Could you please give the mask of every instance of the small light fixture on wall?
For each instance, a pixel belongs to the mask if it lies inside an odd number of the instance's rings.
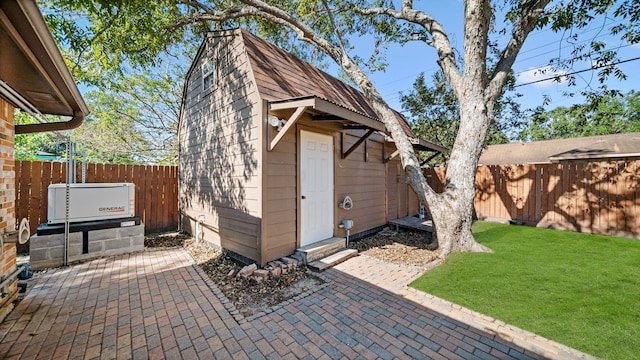
[[[268,123],[278,131],[280,131],[287,121],[283,119],[281,119],[274,115],[270,115],[268,119]]]

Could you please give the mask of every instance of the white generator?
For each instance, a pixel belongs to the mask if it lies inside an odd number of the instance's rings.
[[[131,183],[82,183],[78,184],[69,184],[69,222],[79,222],[133,217],[135,213],[135,186]],[[65,223],[66,203],[66,184],[51,184],[48,188],[48,224]]]

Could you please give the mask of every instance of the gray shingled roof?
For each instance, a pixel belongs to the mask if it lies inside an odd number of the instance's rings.
[[[624,134],[617,134],[543,141],[494,145],[488,146],[483,152],[479,161],[479,165],[526,164],[547,163],[571,160],[597,160],[621,158],[633,158],[640,157],[640,133],[628,133]]]

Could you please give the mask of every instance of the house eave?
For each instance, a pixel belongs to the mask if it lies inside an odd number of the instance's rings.
[[[449,149],[440,145],[436,144],[420,138],[411,138],[408,140],[412,143],[414,150],[419,151],[428,151],[445,154],[449,152]],[[395,143],[394,139],[389,136],[386,141],[391,143]]]
[[[0,52],[0,79],[3,83],[3,93],[13,105],[28,111],[36,111],[45,114],[72,116],[69,121],[24,125],[17,125],[15,129],[16,133],[26,133],[69,129],[79,126],[89,111],[35,1],[31,0],[0,1],[0,45],[4,50]]]

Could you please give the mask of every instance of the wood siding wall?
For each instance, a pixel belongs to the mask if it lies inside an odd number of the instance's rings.
[[[413,216],[419,213],[420,203],[417,196],[411,187],[407,183],[405,174],[400,161],[399,157],[395,157],[387,163],[387,219],[392,220],[408,216]],[[387,157],[391,155],[396,149],[393,144],[387,144],[386,153]]]
[[[388,220],[404,216],[417,214],[419,210],[419,203],[416,196],[406,183],[404,174],[398,173],[396,169],[400,168],[398,159],[384,164],[382,149],[385,140],[378,136],[373,136],[362,144],[344,160],[340,154],[350,148],[366,131],[345,132],[339,124],[312,122],[308,115],[304,115],[297,127],[286,134],[274,150],[265,154],[265,189],[264,193],[263,236],[266,242],[264,257],[269,260],[288,255],[296,250],[298,239],[299,213],[297,209],[300,203],[298,199],[298,150],[297,135],[303,130],[331,135],[334,139],[334,175],[335,183],[334,236],[345,236],[345,231],[337,226],[345,219],[354,220],[354,226],[350,234],[355,234],[387,224]],[[336,205],[348,194],[353,199],[354,207],[350,210],[341,209]],[[392,144],[387,144],[387,156],[396,149]],[[281,115],[286,118],[290,113]],[[403,199],[398,202],[398,196]]]
[[[145,231],[150,232],[164,230],[176,230],[178,223],[177,196],[177,167],[169,166],[121,165],[107,164],[86,164],[86,183],[117,183],[126,182],[135,184],[135,215],[140,216],[145,225]],[[53,184],[64,183],[66,179],[66,163],[33,161],[17,161],[16,166],[16,209],[19,220],[24,217],[29,219],[31,234],[35,233],[37,226],[47,222],[48,200],[48,185]],[[76,182],[82,182],[81,164],[77,164],[76,173]]]
[[[610,162],[571,162],[555,164],[483,166],[477,167],[475,209],[478,218],[496,221],[517,221],[533,226],[557,228],[583,232],[634,237],[640,237],[640,160]],[[436,191],[441,192],[444,168],[427,170],[428,181]]]
[[[260,164],[261,150],[261,102],[251,75],[250,66],[240,38],[232,36],[208,37],[187,80],[183,111],[179,128],[180,209],[183,216],[183,228],[195,236],[195,223],[197,219],[203,219],[204,236],[206,240],[254,260],[259,259],[258,242],[260,238],[262,213]],[[216,60],[216,83],[212,89],[203,91],[201,65],[208,57]]]
[[[386,167],[382,157],[383,139],[377,136],[373,136],[360,145],[345,160],[340,157],[343,148],[345,152],[367,131],[361,131],[345,132],[342,139],[343,145],[339,144],[341,140],[338,133],[336,144],[335,188],[336,198],[336,226],[334,233],[338,236],[345,236],[345,231],[336,227],[343,219],[350,219],[354,221],[354,226],[350,232],[354,234],[387,224],[387,202],[386,198],[387,188],[387,179]],[[353,209],[349,210],[339,209],[337,205],[347,194],[353,199]]]
[[[264,180],[265,188],[264,192],[263,237],[265,243],[263,247],[263,258],[267,261],[292,254],[297,247],[297,221],[298,217],[297,208],[298,204],[297,175],[298,170],[297,165],[298,160],[297,151],[297,136],[298,130],[294,128],[289,131],[272,151],[265,153]]]

